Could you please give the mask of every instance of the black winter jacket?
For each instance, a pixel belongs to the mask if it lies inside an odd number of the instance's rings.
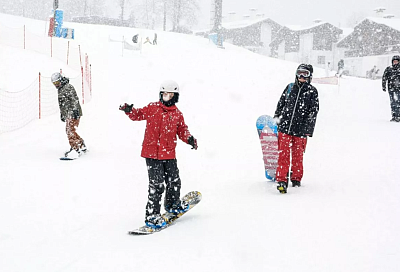
[[[385,69],[382,79],[382,88],[385,92],[386,90],[386,80],[388,83],[388,91],[391,92],[396,91],[400,91],[400,67],[398,64],[397,67],[390,66]]]
[[[288,94],[289,84],[285,89],[278,103],[274,117],[280,119],[278,126],[278,131],[289,135],[301,137],[309,136],[312,137],[314,130],[319,109],[319,105],[318,92],[316,88],[307,82],[303,84],[300,89],[296,79],[296,81]]]

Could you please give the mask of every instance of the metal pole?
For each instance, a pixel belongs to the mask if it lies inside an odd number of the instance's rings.
[[[163,30],[166,31],[166,19],[167,11],[166,13],[167,5],[167,0],[164,0],[164,11],[163,26]]]
[[[39,104],[39,119],[41,119],[41,74],[39,71],[39,102],[38,100]]]

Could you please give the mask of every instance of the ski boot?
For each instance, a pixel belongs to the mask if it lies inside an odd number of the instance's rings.
[[[281,194],[286,194],[287,192],[287,182],[278,182],[277,189]]]
[[[154,214],[156,215],[151,215],[147,216],[145,222],[146,226],[156,229],[165,227],[167,223],[166,222],[164,218],[159,214]]]

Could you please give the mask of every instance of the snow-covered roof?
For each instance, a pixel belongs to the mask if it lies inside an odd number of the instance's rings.
[[[350,34],[354,31],[354,28],[346,27],[342,27],[339,29],[343,30],[342,36],[346,36]]]
[[[250,26],[267,20],[272,20],[266,17],[263,17],[259,18],[250,18],[242,20],[229,22],[224,22],[222,23],[222,27],[226,29],[231,29],[242,28]]]
[[[343,37],[345,37],[352,33],[354,30],[353,28],[339,28],[344,32],[340,35]]]
[[[338,43],[345,39],[345,38],[353,33],[354,29],[352,28],[339,28],[344,32],[340,35]]]
[[[318,22],[320,23],[315,23],[309,26],[303,27],[305,26],[295,25],[287,25],[285,26],[291,30],[295,31],[299,31],[311,29],[316,27],[327,23],[328,22]]]
[[[376,23],[385,25],[394,29],[400,31],[400,19],[394,18],[385,18],[371,17],[367,17],[366,19]]]

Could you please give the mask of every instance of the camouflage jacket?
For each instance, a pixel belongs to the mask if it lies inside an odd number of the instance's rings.
[[[58,90],[58,99],[61,117],[61,120],[65,121],[67,119],[76,119],[80,118],[83,114],[82,113],[82,109],[79,102],[79,99],[76,92],[74,88],[71,84],[67,83],[66,84],[61,86]]]

